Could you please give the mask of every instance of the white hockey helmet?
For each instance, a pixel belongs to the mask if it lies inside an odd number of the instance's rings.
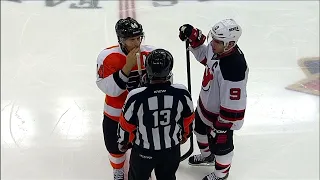
[[[224,46],[226,46],[230,43],[228,42],[234,41],[235,43],[236,44],[240,37],[242,33],[242,30],[240,26],[232,19],[224,19],[214,25],[210,31],[209,30],[208,39],[210,36],[210,38],[218,40],[224,42]]]

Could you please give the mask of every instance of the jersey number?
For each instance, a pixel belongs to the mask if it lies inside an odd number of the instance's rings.
[[[160,125],[165,126],[169,124],[170,122],[170,110],[163,110],[159,111],[155,111],[153,114],[154,118],[154,126],[156,127],[160,126],[159,125],[160,122]]]
[[[241,93],[241,89],[239,88],[231,88],[230,91],[230,100],[239,100],[240,98]]]

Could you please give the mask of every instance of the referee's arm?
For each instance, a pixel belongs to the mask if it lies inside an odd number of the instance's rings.
[[[183,138],[186,139],[192,134],[193,130],[193,124],[195,116],[193,104],[191,96],[188,92],[186,95],[184,95],[186,101],[185,101],[183,113]]]
[[[122,149],[126,150],[127,149],[126,147],[134,140],[135,136],[134,131],[135,131],[137,127],[136,122],[135,124],[136,115],[133,114],[133,110],[135,102],[136,102],[134,99],[130,98],[128,98],[124,106],[120,116],[119,119],[118,138],[119,147],[120,151]]]

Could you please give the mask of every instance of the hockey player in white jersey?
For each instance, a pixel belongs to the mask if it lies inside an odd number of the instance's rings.
[[[242,32],[241,27],[232,19],[224,19],[213,26],[208,35],[210,42],[208,45],[203,45],[207,38],[201,31],[189,24],[182,25],[179,29],[179,36],[182,41],[189,40],[190,44],[190,50],[198,61],[204,65],[205,69],[202,82],[202,86],[197,104],[195,119],[195,133],[201,154],[195,155],[189,158],[189,165],[200,165],[203,163],[214,163],[214,171],[210,174],[204,177],[203,180],[224,180],[228,177],[234,152],[233,135],[233,130],[239,130],[243,124],[247,98],[246,85],[247,87],[248,69],[244,55],[237,44]]]

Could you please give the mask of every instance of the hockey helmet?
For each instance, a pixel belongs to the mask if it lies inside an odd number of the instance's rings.
[[[162,49],[155,49],[148,54],[145,61],[145,66],[147,74],[149,80],[170,80],[171,76],[172,76],[173,62],[173,57],[169,51]]]
[[[115,30],[120,44],[121,43],[125,40],[125,39],[138,36],[143,36],[144,34],[143,29],[141,24],[139,23],[134,19],[130,17],[126,17],[128,18],[118,20],[118,21],[115,26]]]
[[[228,46],[229,42],[235,42],[235,44],[237,43],[242,33],[242,28],[238,25],[234,19],[225,19],[217,23],[213,26],[209,32],[208,37],[208,38],[212,37],[210,38],[221,41],[224,43],[224,46]]]

